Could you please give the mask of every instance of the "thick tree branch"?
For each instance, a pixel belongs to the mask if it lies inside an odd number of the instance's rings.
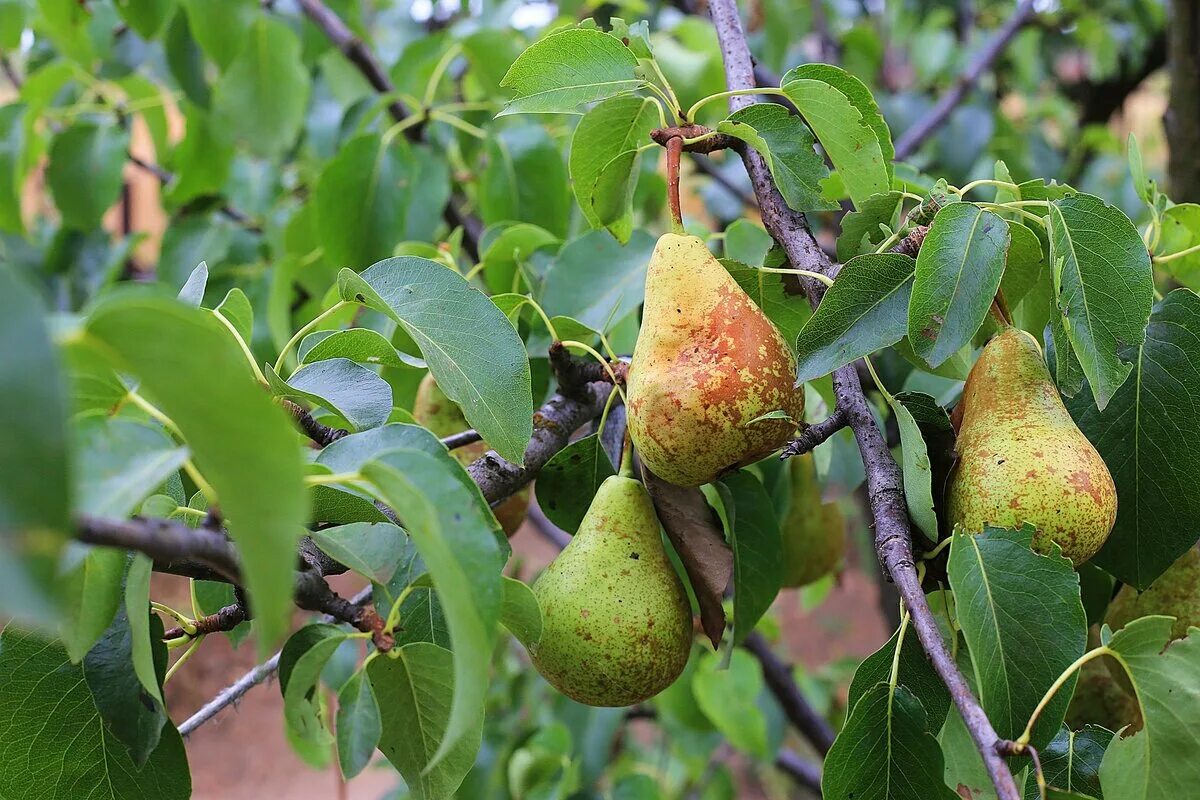
[[[1200,5],[1194,0],[1171,0],[1168,30],[1170,88],[1169,101],[1165,124],[1169,146],[1168,187],[1173,199],[1178,202],[1200,202],[1200,79]]]
[[[1020,800],[1020,795],[1008,767],[996,749],[1000,741],[949,652],[930,611],[914,567],[909,526],[900,469],[894,461],[870,411],[853,364],[835,371],[833,379],[838,408],[845,414],[862,455],[876,534],[876,549],[881,562],[896,583],[924,649],[947,688],[976,745],[1001,800]],[[772,181],[769,170],[759,154],[747,149],[742,154],[754,186],[766,228],[784,248],[793,266],[828,274],[834,273],[833,265],[814,240],[803,215],[787,208]],[[751,59],[735,0],[711,0],[711,12],[722,50],[729,89],[751,88],[755,83]],[[810,280],[805,283],[811,301],[816,306],[822,293],[821,284]],[[750,97],[735,97],[730,100],[731,111],[753,102]]]
[[[1013,13],[992,38],[976,55],[952,87],[941,96],[928,114],[903,133],[895,143],[895,160],[902,160],[913,154],[927,138],[939,128],[1006,48],[1017,33],[1033,14],[1035,0],[1020,0]]]
[[[199,564],[211,570],[223,580],[238,584],[241,580],[240,561],[232,544],[222,533],[204,528],[192,528],[185,524],[168,520],[152,519],[112,520],[84,514],[78,521],[76,539],[87,544],[115,547],[141,552],[166,565],[181,562]]]
[[[799,785],[807,789],[818,797],[822,797],[821,782],[821,770],[819,766],[802,758],[791,750],[781,749],[777,757],[775,763],[778,768],[789,776]]]

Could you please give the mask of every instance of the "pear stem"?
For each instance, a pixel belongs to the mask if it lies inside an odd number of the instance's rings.
[[[1002,291],[998,289],[994,299],[990,311],[1003,328],[1013,327],[1012,315]]]
[[[621,463],[619,473],[620,477],[634,478],[633,449],[630,433],[628,427],[626,427],[622,452]]]
[[[684,234],[680,197],[680,163],[683,145],[683,137],[675,136],[668,140],[666,147],[667,152],[666,163],[669,206],[672,218],[672,231],[677,234]]]
[[[1091,660],[1106,655],[1117,655],[1108,647],[1103,645],[1087,652],[1066,668],[1049,688],[1034,710],[1021,736],[1014,743],[1019,749],[1027,746],[1031,738],[1033,729],[1039,717],[1057,693],[1075,673]]]

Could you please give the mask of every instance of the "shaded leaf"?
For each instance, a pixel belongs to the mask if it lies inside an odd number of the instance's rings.
[[[286,382],[268,365],[263,370],[273,394],[278,397],[294,397],[322,406],[336,413],[358,430],[378,427],[387,421],[393,406],[392,387],[376,373],[366,367],[344,358],[334,358],[302,366]]]
[[[535,489],[539,506],[550,521],[563,530],[575,534],[600,485],[608,478],[616,474],[616,469],[605,452],[597,433],[578,439],[554,455],[539,474]]]
[[[756,623],[770,607],[781,588],[783,579],[782,540],[778,521],[766,490],[754,474],[742,469],[722,478],[718,484],[728,523],[728,538],[733,552],[734,568],[734,598],[733,643],[738,644],[753,630]]]
[[[787,205],[797,211],[806,212],[835,209],[839,204],[824,198],[820,183],[830,175],[823,158],[814,149],[815,140],[806,125],[781,105],[770,103],[755,103],[736,112],[718,125],[718,131],[745,141],[763,156]]]
[[[372,684],[364,672],[356,672],[339,690],[336,720],[336,735],[339,765],[344,778],[349,779],[360,773],[368,764],[380,739],[382,732],[381,713]]]

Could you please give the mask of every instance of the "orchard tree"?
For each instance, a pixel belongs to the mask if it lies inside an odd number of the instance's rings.
[[[735,797],[732,757],[776,794],[862,800],[1194,797],[1200,784],[1200,400],[1200,206],[1196,205],[1195,9],[1144,3],[813,3],[417,4],[384,0],[0,0],[0,458],[0,797],[187,798],[192,791],[185,738],[276,673],[288,740],[303,761],[351,776],[389,761],[406,797]],[[873,547],[895,633],[850,673],[802,681],[780,657],[772,605],[781,590],[830,580],[850,534]],[[264,662],[176,726],[162,688],[213,635],[253,646]],[[1108,119],[1169,59],[1168,183],[1145,165],[1167,160],[1112,132]],[[508,538],[526,519],[563,550],[542,574],[520,581]],[[160,241],[137,223],[133,184],[151,176],[169,219]],[[151,595],[153,572],[189,578],[191,603],[176,609]],[[327,579],[354,572],[368,588],[343,597]],[[622,735],[631,719],[648,720],[653,735]]]

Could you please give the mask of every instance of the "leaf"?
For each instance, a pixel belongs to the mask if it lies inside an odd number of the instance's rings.
[[[857,209],[846,214],[843,219],[840,234],[837,240],[837,259],[844,263],[856,256],[874,252],[877,247],[882,244],[887,235],[879,228],[881,224],[892,230],[899,230],[899,213],[902,207],[904,196],[901,191],[889,191],[866,198]]]
[[[635,91],[646,84],[636,76],[637,56],[618,39],[598,30],[577,28],[553,34],[533,44],[518,57],[501,81],[499,86],[514,90],[515,95],[499,114],[563,112],[576,113],[580,105]]]
[[[1200,204],[1192,203],[1181,203],[1164,210],[1161,219],[1161,233],[1156,249],[1158,255],[1167,255],[1180,252],[1200,244]],[[1160,263],[1158,267],[1192,290],[1200,290],[1200,251],[1185,256]]]
[[[500,621],[527,649],[537,644],[541,637],[543,622],[540,608],[535,595],[527,584],[515,579],[504,576],[502,580],[503,595],[500,616]]]
[[[122,19],[144,39],[148,40],[154,38],[174,10],[175,0],[117,0],[116,8]]]
[[[714,654],[705,654],[698,663],[692,682],[692,691],[700,708],[716,727],[734,747],[752,756],[762,759],[768,757],[767,727],[766,720],[757,705],[757,699],[764,686],[761,670],[753,655],[739,648],[730,651],[730,662],[727,669],[722,668],[720,658]]]
[[[804,298],[798,282],[791,276],[770,272],[728,259],[720,259],[720,262],[740,286],[778,329],[790,346],[794,346],[800,332],[812,314],[810,307]]]
[[[280,665],[287,657],[290,667],[286,674],[280,670],[280,685],[284,700],[284,713],[289,741],[299,756],[312,767],[321,768],[329,762],[329,747],[334,741],[322,719],[323,704],[318,685],[322,671],[339,646],[347,640],[348,634],[336,625],[317,624],[308,626],[289,640],[280,657]]]
[[[532,435],[532,393],[529,366],[523,342],[502,312],[484,295],[471,287],[461,276],[432,261],[414,257],[398,257],[378,262],[360,276],[349,270],[342,270],[337,283],[342,299],[363,304],[392,318],[415,340],[442,391],[461,408],[467,420],[502,457],[518,465],[523,463],[524,450]]]
[[[917,257],[915,275],[908,312],[907,334],[914,350],[932,367],[938,367],[970,341],[985,319],[1001,281],[1009,245],[1008,225],[1003,219],[970,203],[954,203],[939,211]]]
[[[486,225],[516,220],[538,226],[559,237],[565,237],[568,232],[570,213],[568,178],[559,147],[541,125],[524,124],[514,127],[508,127],[489,137],[486,144],[487,160],[480,176],[478,193],[479,213]]]
[[[246,32],[244,43],[214,88],[212,104],[215,123],[233,140],[248,147],[255,156],[277,157],[294,143],[301,129],[310,91],[310,76],[302,61],[300,42],[288,25],[267,15],[258,15]]]
[[[442,208],[449,197],[450,189],[448,169],[442,160],[422,152],[423,158],[400,136],[387,140],[377,134],[362,134],[343,144],[321,172],[314,191],[317,214],[317,228],[326,257],[334,264],[358,269],[391,256],[400,241],[432,238],[441,214],[430,217],[430,207]]]
[[[245,293],[239,287],[233,287],[213,311],[230,323],[244,343],[248,345],[252,342],[253,334],[253,309],[250,302]]]
[[[207,263],[202,260],[191,272],[178,294],[177,299],[183,303],[197,309],[202,305],[209,274]]]
[[[833,285],[825,294],[820,305],[801,331],[797,340],[798,364],[797,385],[823,376],[853,361],[899,341],[904,335],[915,266],[913,259],[899,254],[870,254],[854,258],[842,267]]]
[[[603,219],[592,205],[600,199],[597,195],[597,180],[615,158],[649,142],[649,133],[657,125],[656,102],[650,98],[628,96],[609,99],[597,104],[580,119],[572,137],[568,165],[571,182],[580,208],[591,227],[595,229],[606,227],[620,243],[627,242],[632,232],[632,191],[638,169],[638,159],[634,157],[624,178],[623,190],[604,205],[616,204],[618,212],[609,219]]]
[[[80,667],[71,665],[62,646],[9,625],[0,636],[0,673],[6,677],[0,684],[0,797],[75,797],[83,786],[92,800],[184,800],[191,796],[191,781],[182,740],[172,725],[163,726],[161,740],[143,767],[137,769],[124,745],[106,728]]]
[[[627,150],[615,156],[602,167],[592,185],[590,193],[593,213],[605,228],[621,243],[627,242],[632,232],[633,205],[640,167],[641,154],[636,150]]]
[[[170,164],[175,178],[168,186],[167,199],[173,205],[183,205],[190,201],[204,196],[224,193],[230,177],[236,149],[227,140],[225,132],[206,109],[198,106],[184,105],[186,131],[183,139],[171,154]]]
[[[740,110],[718,124],[717,130],[746,142],[763,156],[787,205],[797,211],[807,212],[836,209],[838,204],[825,198],[822,194],[820,183],[829,177],[829,172],[822,157],[814,149],[815,140],[806,125],[781,105],[770,103],[754,103]]]
[[[1019,737],[1043,694],[1076,658],[1083,654],[1086,644],[1086,619],[1080,598],[1078,578],[1069,561],[1058,554],[1043,557],[1029,549],[1033,531],[1029,526],[1018,532],[991,528],[978,535],[955,533],[947,566],[949,581],[955,597],[958,621],[970,651],[981,705],[1001,738]],[[1059,730],[1074,684],[1074,677],[1040,715],[1031,740],[1034,747],[1043,747]]]
[[[122,580],[126,564],[126,553],[122,550],[104,547],[91,547],[73,543],[69,549],[67,558],[74,561],[59,578],[59,590],[62,597],[63,613],[60,628],[63,644],[73,663],[78,664],[110,625],[122,601]]]
[[[21,198],[25,172],[26,128],[26,106],[19,103],[10,103],[0,107],[0,230],[18,234],[23,233],[24,225],[21,216]],[[4,1],[0,0],[0,26],[7,22],[7,15],[15,12],[5,9]]]
[[[1134,376],[1117,391],[1103,413],[1096,408],[1087,391],[1070,400],[1067,405],[1084,435],[1094,444],[1112,474],[1118,493],[1117,518],[1112,532],[1093,562],[1123,581],[1144,590],[1196,541],[1197,531],[1193,521],[1200,518],[1200,458],[1194,444],[1200,440],[1200,297],[1185,288],[1169,293],[1153,310],[1144,345],[1138,349]]]
[[[882,681],[865,692],[855,705],[825,760],[822,779],[823,797],[834,799],[853,798],[857,800],[957,800],[957,796],[943,783],[943,757],[937,741],[930,732],[925,710],[918,699],[904,686],[891,687]]]
[[[1188,637],[1168,645],[1173,620],[1168,617],[1147,617],[1133,621],[1112,636],[1108,646],[1117,656],[1132,684],[1144,721],[1144,729],[1129,736],[1115,739],[1108,747],[1100,767],[1100,781],[1105,797],[1111,800],[1143,800],[1186,797],[1200,779],[1200,762],[1194,758],[1195,741],[1200,740],[1200,636],[1192,628]]]
[[[575,534],[600,485],[609,477],[616,475],[616,470],[605,451],[596,433],[574,441],[554,455],[539,474],[535,489],[539,506],[550,521],[563,530]]]
[[[794,79],[807,79],[823,81],[840,91],[850,102],[861,115],[863,123],[873,131],[878,142],[890,178],[892,174],[892,162],[895,156],[890,130],[870,90],[861,80],[846,70],[830,64],[813,63],[802,65],[790,70],[781,83],[787,83]]]
[[[647,263],[655,245],[655,238],[642,230],[634,232],[624,247],[602,231],[590,232],[568,242],[562,249],[546,274],[544,286],[539,300],[547,314],[570,316],[596,330],[607,330],[610,325],[632,314],[642,304]]]
[[[537,226],[524,223],[506,225],[502,223],[495,226],[502,229],[493,240],[484,239],[487,244],[482,256],[485,284],[494,293],[507,293],[530,287],[537,283],[537,276],[530,273],[534,258],[543,255],[548,256],[559,249],[561,242],[555,235]],[[499,295],[493,294],[493,301]]]
[[[376,693],[382,714],[382,731],[379,748],[401,775],[415,800],[436,800],[453,796],[474,762],[482,739],[483,707],[476,708],[463,735],[440,759],[436,754],[446,749],[452,717],[451,710],[455,679],[451,662],[455,660],[450,651],[429,643],[415,643],[393,650],[397,657],[375,658],[368,667],[367,673]]]
[[[428,454],[413,450],[395,450],[362,467],[363,476],[375,485],[385,502],[402,513],[402,520],[430,573],[449,626],[455,653],[452,709],[444,736],[422,765],[424,770],[444,760],[451,764],[457,747],[472,736],[482,708],[488,682],[488,659],[467,655],[490,652],[501,605],[500,556],[498,544],[482,514],[444,464]]]
[[[124,610],[129,621],[131,644],[130,658],[135,676],[147,694],[161,705],[163,701],[160,682],[166,666],[166,652],[162,640],[162,624],[160,619],[150,613],[150,585],[153,563],[149,556],[141,553],[133,553],[126,573]]]
[[[251,376],[244,357],[223,326],[207,312],[188,308],[172,300],[127,295],[104,303],[93,312],[86,334],[107,349],[118,367],[137,376],[146,395],[176,423],[193,454],[196,465],[216,491],[232,537],[238,547],[247,584],[253,602],[260,652],[268,651],[282,635],[291,616],[295,547],[308,511],[299,449],[288,419]]]
[[[336,737],[339,764],[343,778],[349,779],[359,774],[369,763],[382,734],[381,712],[371,683],[364,672],[356,672],[338,692],[338,708],[336,718]]]
[[[895,414],[901,438],[905,495],[910,517],[931,543],[939,540],[938,520],[935,510],[941,503],[944,485],[953,464],[954,431],[945,410],[930,396],[919,392],[907,392],[896,395],[891,406]]]
[[[49,626],[54,619],[51,592],[58,553],[70,532],[71,491],[67,439],[68,398],[59,356],[51,344],[44,320],[45,309],[39,296],[6,265],[0,265],[0,339],[4,344],[4,357],[0,359],[0,418],[12,422],[0,426],[0,520],[0,614]]]
[[[317,546],[328,555],[361,575],[379,583],[387,583],[395,572],[407,538],[405,532],[397,526],[389,523],[355,523],[311,531],[309,535]]]
[[[188,456],[188,448],[176,445],[160,428],[129,419],[93,417],[82,418],[75,426],[73,448],[77,458],[76,474],[76,508],[78,512],[121,519],[126,517],[159,486],[182,467]]]
[[[1125,359],[1143,343],[1153,300],[1153,282],[1149,255],[1135,226],[1120,210],[1095,197],[1081,193],[1052,203],[1049,210],[1050,259],[1057,305],[1063,315],[1067,335],[1095,397],[1098,408],[1102,411],[1133,368]]]
[[[699,488],[675,486],[656,476],[643,466],[641,471],[643,482],[651,496],[660,521],[683,565],[700,610],[702,628],[714,647],[719,648],[725,626],[726,618],[722,600],[733,572],[733,552],[726,543],[720,522]]]
[[[910,625],[905,628],[905,636],[901,649],[897,675],[898,683],[912,693],[928,710],[928,727],[931,731],[940,729],[950,708],[950,697],[944,685],[925,654],[914,627]],[[895,658],[895,650],[900,631],[896,631],[884,645],[861,662],[855,672],[848,691],[847,707],[853,710],[861,698],[879,683],[889,682]]]
[[[1041,287],[1045,268],[1042,248],[1037,236],[1026,226],[1009,220],[1008,227],[1010,239],[1005,268],[1000,287],[1010,308],[1018,306],[1027,295]],[[1041,335],[1040,327],[1035,333]]]
[[[773,238],[759,225],[744,219],[736,219],[725,228],[723,243],[724,261],[743,264],[756,268],[764,265],[772,248],[776,246]],[[778,273],[769,273],[765,275],[778,275],[782,278]]]
[[[357,430],[374,428],[386,423],[393,406],[392,386],[376,373],[366,367],[344,358],[334,358],[306,365],[296,370],[286,382],[268,365],[263,369],[272,393],[278,397],[295,397],[326,408],[338,414]]]
[[[367,328],[351,328],[337,331],[317,331],[305,336],[298,348],[298,356],[302,364],[309,364],[335,358],[343,358],[362,364],[373,364],[397,368],[426,368],[423,360],[397,350],[386,337],[374,330]]]
[[[102,125],[85,122],[73,125],[55,137],[50,148],[46,177],[54,196],[56,205],[66,225],[84,232],[97,228],[105,211],[117,200],[122,184],[122,172],[129,143],[128,133],[115,124]]]
[[[1047,746],[1038,752],[1047,786],[1087,796],[1101,797],[1099,773],[1104,754],[1115,734],[1097,725],[1087,725],[1081,732],[1074,732],[1064,726]],[[1027,800],[1039,800],[1037,782],[1031,770],[1026,780],[1024,796]]]
[[[190,29],[199,47],[224,71],[233,63],[246,40],[247,32],[260,13],[252,0],[179,0],[186,11]]]
[[[871,119],[865,118],[863,112],[846,92],[852,90],[857,100],[860,96],[857,91],[848,89],[850,79],[836,86],[829,83],[827,70],[812,71],[801,67],[788,72],[781,82],[782,91],[796,106],[826,152],[856,207],[873,195],[890,191],[889,157],[885,156],[883,146]],[[867,109],[867,118],[873,115]]]
[[[771,605],[781,588],[783,579],[783,563],[779,556],[782,546],[779,523],[766,490],[757,477],[744,469],[721,478],[719,485],[728,521],[728,537],[733,553],[734,564],[733,621],[733,643],[737,644],[744,640]]]

